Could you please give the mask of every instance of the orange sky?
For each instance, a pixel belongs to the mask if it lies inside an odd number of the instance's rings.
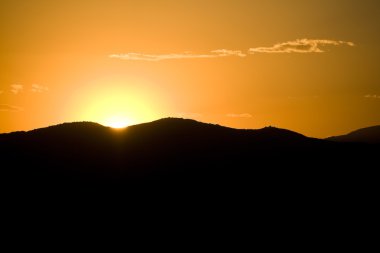
[[[285,1],[277,0],[214,0],[210,1],[152,0],[129,1],[125,0],[0,0],[0,7],[0,132],[28,130],[64,122],[88,120],[110,125],[117,123],[134,124],[170,116],[183,117],[239,128],[259,128],[269,125],[290,129],[310,136],[323,137],[345,133],[358,128],[380,124],[380,49],[380,2],[375,0],[352,1],[342,0],[323,0],[315,1],[293,0]]]

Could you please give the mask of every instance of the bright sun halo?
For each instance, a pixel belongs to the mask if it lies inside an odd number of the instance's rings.
[[[127,119],[129,118],[121,117],[111,117],[105,121],[105,125],[106,125],[112,128],[124,128],[132,124],[131,120]]]
[[[152,109],[151,103],[151,99],[141,95],[125,87],[124,82],[123,85],[118,85],[114,84],[106,87],[94,85],[86,91],[87,95],[84,100],[82,97],[77,104],[84,104],[83,108],[79,113],[79,117],[80,121],[91,121],[116,129],[121,129],[133,125],[144,122],[152,121],[156,116]]]

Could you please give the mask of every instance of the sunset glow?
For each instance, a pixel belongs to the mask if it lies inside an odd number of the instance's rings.
[[[122,128],[128,126],[157,119],[159,116],[155,110],[155,108],[160,108],[158,105],[154,104],[154,98],[147,93],[142,93],[135,89],[128,87],[129,82],[135,85],[144,85],[142,81],[135,83],[130,81],[125,84],[123,82],[114,80],[101,80],[82,87],[77,90],[77,96],[72,96],[70,100],[66,102],[66,109],[65,113],[74,115],[73,121],[82,121],[82,120],[95,122],[114,128]]]
[[[119,128],[124,128],[128,126],[133,124],[133,121],[125,117],[119,116],[114,116],[107,119],[104,122],[105,127],[106,126],[110,126],[109,127],[118,129]]]
[[[380,56],[380,1],[366,0],[360,1],[332,0],[309,1],[299,0],[270,0],[266,1],[250,0],[159,1],[147,0],[136,1],[116,0],[32,0],[1,0],[0,5],[1,30],[0,56],[0,133],[34,129],[64,122],[81,121],[92,121],[112,127],[123,127],[168,117],[181,117],[238,128],[260,128],[270,125],[293,130],[309,136],[324,137],[341,134],[363,127],[380,124],[380,77],[378,68]]]

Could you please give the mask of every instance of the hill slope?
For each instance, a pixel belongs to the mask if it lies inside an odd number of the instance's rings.
[[[380,126],[373,126],[371,127],[363,128],[352,132],[348,134],[340,136],[335,136],[327,138],[327,140],[329,140],[339,142],[348,142],[369,143],[380,143]]]

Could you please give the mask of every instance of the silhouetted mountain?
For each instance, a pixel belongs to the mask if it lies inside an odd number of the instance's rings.
[[[348,134],[340,136],[335,136],[327,138],[327,140],[329,140],[339,142],[347,142],[368,143],[375,143],[380,144],[380,126],[373,126],[371,127],[363,128],[352,132]]]
[[[360,178],[363,172],[370,173],[373,169],[374,158],[378,156],[379,146],[353,143],[340,143],[312,138],[287,130],[271,127],[255,130],[241,130],[185,119],[167,118],[118,130],[89,122],[67,123],[26,132],[18,132],[0,135],[0,155],[2,176],[8,183],[31,187],[47,184],[68,186],[88,182],[96,184],[108,182],[127,185],[139,179],[158,179],[173,182],[190,182],[194,184],[202,182],[220,183],[224,185],[238,185],[270,187],[279,187],[297,185],[297,187],[321,184],[325,185],[336,180],[347,182],[355,175],[356,180]]]

